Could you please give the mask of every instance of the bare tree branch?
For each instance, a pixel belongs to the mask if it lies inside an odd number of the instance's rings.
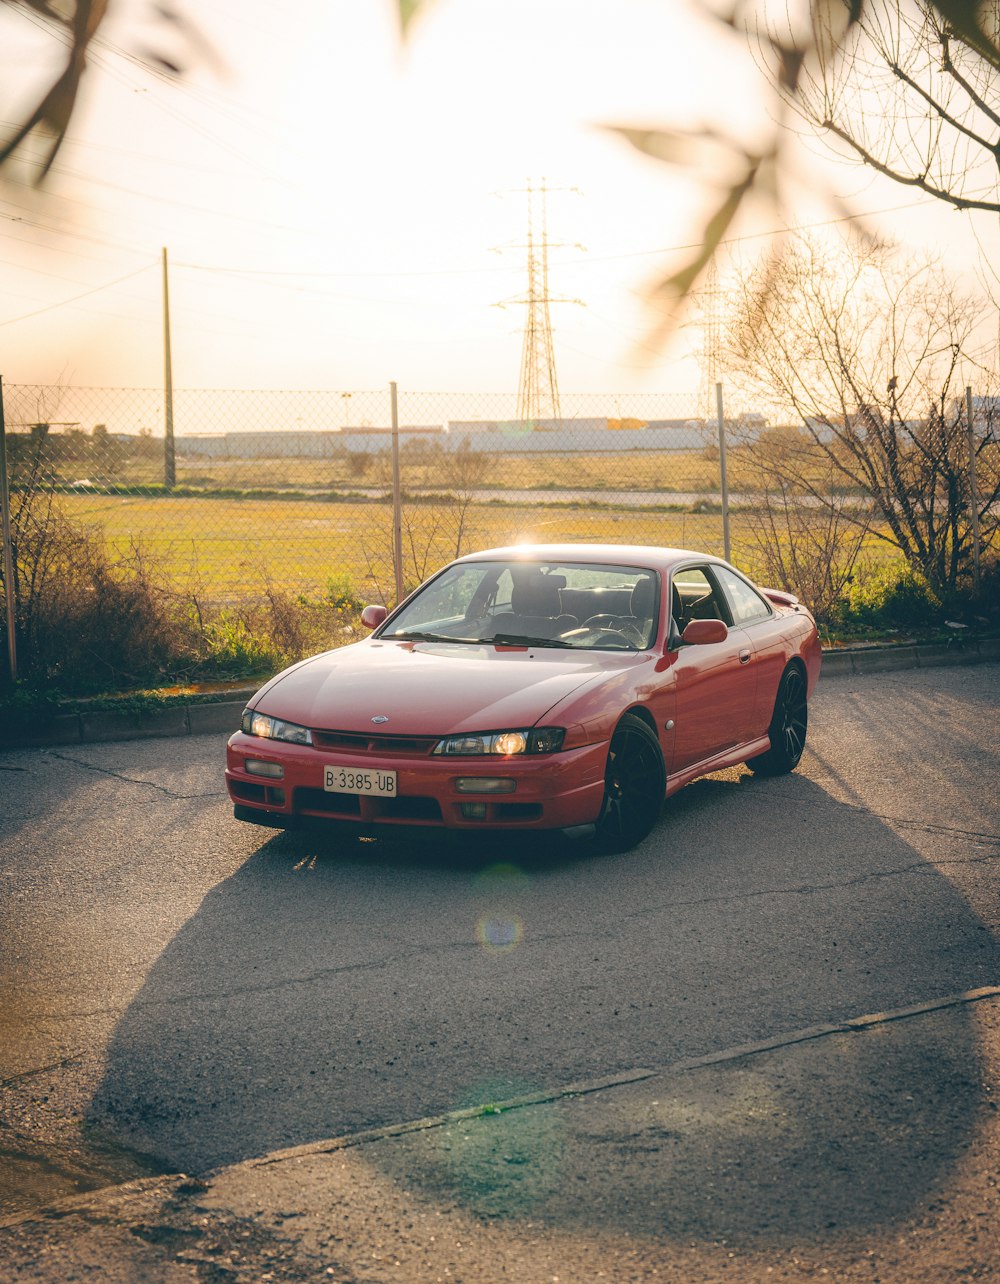
[[[962,296],[932,263],[900,270],[883,256],[849,247],[837,256],[802,242],[782,260],[776,284],[762,294],[752,272],[736,287],[741,303],[729,337],[733,365],[762,393],[783,403],[799,423],[800,447],[768,458],[776,483],[794,484],[816,507],[849,523],[858,516],[841,507],[836,477],[874,504],[881,520],[869,533],[896,545],[939,595],[954,592],[968,573],[972,549],[967,428],[963,392],[971,369],[965,355],[976,322],[978,301]],[[1000,538],[1000,519],[994,509],[1000,462],[995,444],[978,452],[986,463],[977,503],[984,546]]]
[[[996,49],[1000,27],[1000,0],[989,0],[968,10],[962,22],[953,20],[958,5],[918,0],[910,10],[895,0],[866,0],[858,21],[845,41],[825,55],[817,39],[795,94],[784,94],[786,108],[818,132],[843,142],[860,163],[904,186],[917,189],[960,210],[1000,211],[1000,52]],[[973,17],[979,36],[969,33]]]

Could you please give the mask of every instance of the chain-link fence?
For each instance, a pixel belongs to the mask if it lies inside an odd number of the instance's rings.
[[[118,547],[137,545],[181,583],[195,583],[212,598],[236,597],[264,576],[286,589],[309,594],[339,575],[370,586],[376,599],[393,595],[393,436],[390,392],[294,392],[190,391],[174,393],[172,441],[165,434],[163,393],[154,390],[7,386],[4,393],[11,488],[31,485],[52,495],[68,519],[99,528]],[[516,395],[400,393],[397,414],[404,582],[409,587],[445,560],[472,548],[525,540],[584,540],[688,546],[723,551],[718,426],[695,415],[694,399],[672,396],[563,395],[560,418],[527,423],[516,420]]]
[[[524,422],[515,395],[413,393],[390,386],[379,392],[177,391],[168,414],[163,391],[8,385],[1,391],[10,502],[5,505],[6,557],[18,577],[18,558],[35,538],[34,563],[20,575],[53,575],[79,531],[97,538],[113,557],[136,560],[200,609],[222,610],[264,590],[309,600],[393,601],[453,556],[479,548],[519,542],[587,541],[685,547],[726,555],[765,582],[793,588],[814,605],[836,598],[862,551],[891,549],[892,524],[912,503],[916,528],[927,529],[927,505],[949,500],[962,530],[940,543],[945,556],[965,555],[995,538],[999,477],[995,398],[969,399],[946,418],[888,428],[872,416],[789,427],[719,386],[712,416],[692,396],[563,394],[557,416]],[[863,459],[854,484],[845,470],[855,452]],[[865,456],[876,468],[868,485]]]

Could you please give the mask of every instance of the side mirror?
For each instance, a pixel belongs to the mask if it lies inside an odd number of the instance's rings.
[[[373,630],[383,623],[387,617],[388,611],[384,605],[368,605],[363,610],[361,616],[361,623],[368,629]]]
[[[690,621],[685,628],[681,636],[682,643],[689,645],[713,644],[725,641],[728,636],[728,627],[722,620],[714,619],[696,619]]]

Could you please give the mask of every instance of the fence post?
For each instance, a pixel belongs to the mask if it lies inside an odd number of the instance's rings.
[[[978,596],[980,592],[980,538],[978,504],[978,491],[976,465],[976,450],[971,387],[966,386],[967,443],[968,447],[971,527],[973,544],[973,579],[974,593]]]
[[[402,524],[398,418],[397,387],[396,382],[391,382],[392,466],[393,518],[393,557],[395,581],[396,605],[403,600],[402,534]]]
[[[727,561],[731,561],[731,549],[726,447],[725,421],[724,416],[722,382],[716,382],[717,417],[720,458],[720,476],[724,550],[724,556]]]
[[[3,381],[0,375],[0,514],[2,530],[2,547],[6,627],[8,646],[8,658],[10,681],[16,684],[17,678],[15,587],[11,523],[10,514],[10,495],[7,469],[6,432],[3,399]]]

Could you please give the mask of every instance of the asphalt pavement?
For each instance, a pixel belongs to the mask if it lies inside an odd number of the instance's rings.
[[[116,1184],[0,1219],[0,1276],[6,1281],[205,1281],[332,1280],[340,1284],[364,1281],[555,1284],[591,1280],[688,1282],[823,1279],[890,1284],[1000,1278],[1000,1120],[1000,984],[937,994],[940,974],[927,978],[925,1003],[884,1012],[858,1011],[828,1025],[785,1028],[765,1040],[528,1093],[471,1101],[467,1108],[412,1122],[368,1129],[211,1168],[158,1174],[117,1157]],[[980,814],[950,815],[943,794],[915,824],[922,836],[912,859],[933,865],[935,833],[958,824],[966,847],[938,871],[955,886],[954,940],[995,932],[998,906],[987,875],[999,837],[986,829],[992,802]],[[889,701],[882,721],[864,728],[850,722],[827,738],[813,769],[826,788],[851,793],[837,766],[849,754],[874,781],[867,801],[905,828],[899,788],[886,764],[903,764]],[[970,744],[965,757],[939,767],[961,781],[967,797],[996,798],[996,761]],[[953,710],[924,682],[918,708],[930,725]],[[901,918],[923,911],[905,884],[887,910]],[[938,942],[932,955],[944,969],[948,942]]]

